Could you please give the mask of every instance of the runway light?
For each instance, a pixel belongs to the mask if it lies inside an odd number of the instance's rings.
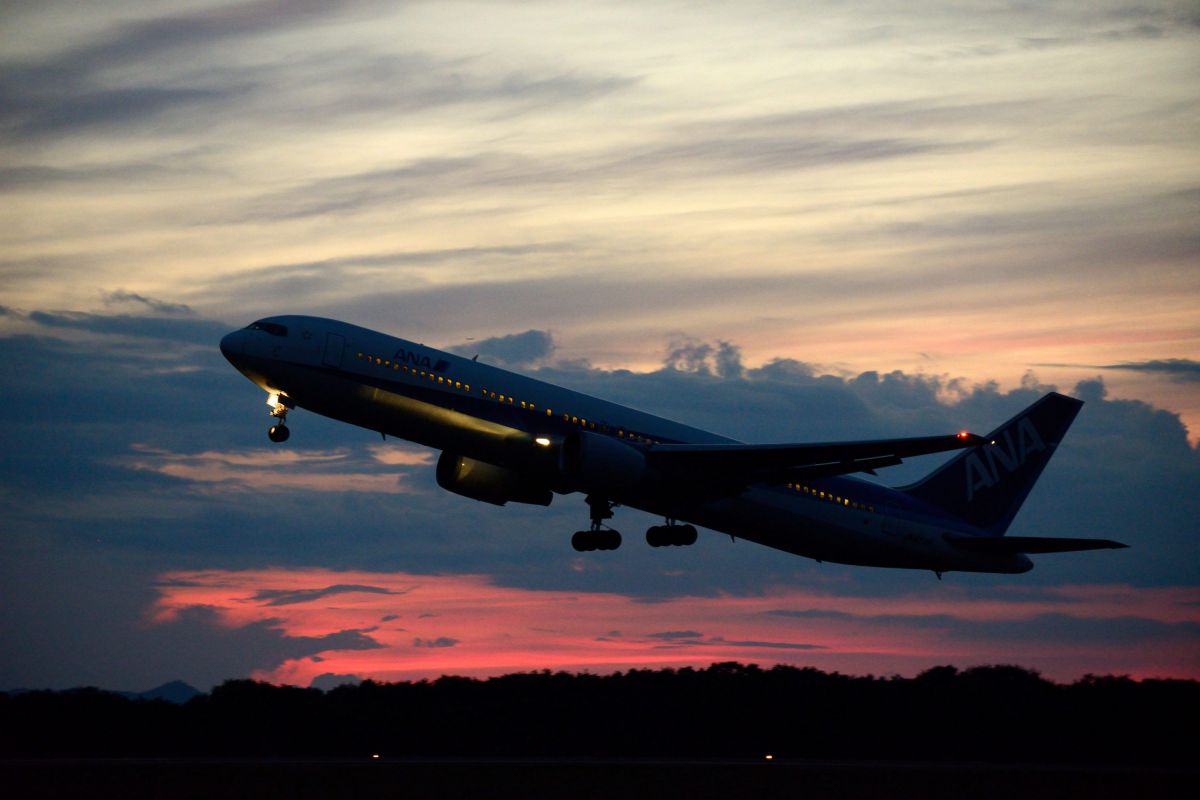
[[[546,437],[538,437],[533,441],[540,446],[547,447],[551,444],[551,440]]]

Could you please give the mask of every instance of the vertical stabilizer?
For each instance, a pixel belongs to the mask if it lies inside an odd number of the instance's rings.
[[[900,490],[919,500],[952,513],[992,536],[1000,536],[1004,534],[1081,407],[1082,401],[1051,392],[984,437],[995,443],[963,451],[952,460],[921,480]]]

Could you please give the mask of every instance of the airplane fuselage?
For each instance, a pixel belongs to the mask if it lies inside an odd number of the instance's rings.
[[[564,444],[584,431],[592,444],[614,441],[638,451],[651,452],[656,446],[684,444],[737,445],[734,440],[496,367],[351,324],[310,316],[277,316],[226,336],[221,349],[233,364],[285,409],[298,407],[354,425],[436,449],[520,477],[521,485],[512,491],[580,492],[816,560],[867,566],[1010,573],[1026,572],[1033,564],[1024,554],[968,552],[950,542],[955,537],[981,535],[960,519],[903,492],[848,476],[821,477],[801,482],[753,483],[728,491],[697,481],[676,481],[670,487],[610,470],[598,475],[563,470]]]

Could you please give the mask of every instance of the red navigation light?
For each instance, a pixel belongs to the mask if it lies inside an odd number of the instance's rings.
[[[970,434],[966,431],[962,431],[957,434],[957,438],[964,440],[968,438]]]

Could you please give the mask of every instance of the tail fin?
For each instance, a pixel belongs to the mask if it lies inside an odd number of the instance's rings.
[[[900,490],[919,500],[952,513],[991,536],[1002,536],[1010,524],[1083,404],[1078,400],[1056,393],[1049,393],[986,436],[993,443],[964,451],[925,478]]]

